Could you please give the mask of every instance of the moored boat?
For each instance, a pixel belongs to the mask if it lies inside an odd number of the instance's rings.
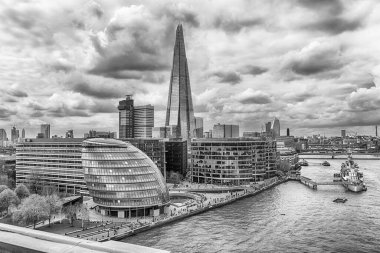
[[[356,192],[365,191],[366,189],[363,178],[363,173],[359,171],[359,166],[352,159],[351,155],[349,153],[348,158],[348,160],[341,165],[341,173],[342,185],[347,189],[351,191]]]
[[[327,161],[325,161],[321,164],[324,166],[330,166],[330,163]]]
[[[300,166],[308,166],[308,162],[304,159],[298,163]]]

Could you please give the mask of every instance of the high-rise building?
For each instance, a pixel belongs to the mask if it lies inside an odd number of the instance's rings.
[[[74,138],[74,134],[72,129],[68,130],[66,132],[66,138]]]
[[[177,131],[176,136],[188,140],[196,134],[194,133],[195,127],[195,120],[193,108],[188,67],[186,55],[182,25],[178,24],[176,31],[176,36],[173,57],[173,62],[170,81],[166,117],[166,126],[177,125]]]
[[[239,126],[237,125],[227,125],[218,123],[217,125],[214,125],[212,133],[212,138],[230,138],[239,137]]]
[[[262,135],[258,132],[250,131],[246,131],[244,132],[243,133],[243,137],[246,138],[256,138],[261,136]]]
[[[346,130],[341,130],[341,137],[344,138],[346,137]]]
[[[19,137],[18,132],[18,131],[14,125],[11,130],[11,140],[13,143],[17,141]]]
[[[46,139],[50,138],[50,124],[41,124],[41,129],[40,133],[44,134],[43,135],[43,138],[48,138]]]
[[[119,138],[133,138],[134,136],[134,132],[133,134],[134,128],[134,123],[133,110],[134,102],[131,95],[127,95],[125,100],[119,101],[119,104],[118,108],[119,112]]]
[[[287,136],[290,136],[290,130],[291,129],[287,128]]]
[[[187,140],[181,139],[182,138],[179,138],[175,139],[170,139],[167,141],[165,141],[166,169],[166,177],[169,183],[172,173],[176,173],[182,176],[186,176],[187,170]]]
[[[133,133],[133,137],[136,138],[152,138],[152,129],[154,126],[154,107],[151,105],[144,105],[142,106],[134,106],[133,111],[134,120],[133,121],[133,128],[134,126]]]
[[[276,138],[280,136],[280,124],[279,119],[275,117],[273,120],[271,127],[271,131],[273,139],[274,138]]]
[[[265,122],[265,131],[267,135],[270,135],[271,131],[271,122],[267,122],[266,124]]]
[[[20,138],[25,139],[25,129],[23,127],[22,132],[22,137]]]
[[[5,130],[6,129],[0,129],[0,141],[7,141],[7,134]]]
[[[198,138],[203,138],[203,118],[199,117],[195,117],[195,137]]]
[[[126,99],[119,101],[119,107],[118,105],[119,115],[119,138],[152,138],[152,129],[154,126],[154,108],[152,105],[134,106],[134,101],[131,95],[127,95]]]

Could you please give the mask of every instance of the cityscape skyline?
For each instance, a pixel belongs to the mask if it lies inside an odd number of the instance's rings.
[[[0,54],[1,82],[0,128],[4,128],[10,137],[10,128],[15,124],[19,130],[26,128],[26,137],[35,137],[39,131],[40,125],[46,123],[51,125],[51,135],[64,136],[67,129],[73,129],[77,136],[82,136],[91,129],[118,132],[117,102],[127,94],[133,94],[137,105],[151,103],[155,108],[155,126],[164,125],[175,27],[179,23],[183,24],[186,34],[187,55],[192,86],[195,113],[204,119],[204,130],[209,131],[215,123],[239,125],[241,131],[262,131],[265,122],[275,117],[280,118],[282,129],[281,135],[285,135],[285,129],[290,127],[292,135],[300,136],[320,133],[327,136],[339,135],[341,129],[360,134],[375,135],[375,125],[380,123],[378,94],[380,90],[376,85],[380,73],[377,40],[379,4],[374,1],[287,1],[276,5],[276,15],[271,15],[273,2],[263,3],[258,1],[233,3],[233,12],[221,11],[232,3],[210,2],[211,8],[205,8],[202,2],[132,2],[128,5],[103,2],[79,3],[70,1],[56,5],[46,1],[11,4],[5,1],[0,8],[5,23],[20,31],[12,34],[1,26],[3,49]],[[249,16],[245,13],[248,8],[254,10]],[[304,21],[306,15],[312,17],[309,22]],[[22,16],[24,20],[15,19],[17,15]]]

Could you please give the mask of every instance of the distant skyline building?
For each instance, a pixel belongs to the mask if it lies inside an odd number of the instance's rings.
[[[254,138],[259,137],[262,135],[258,132],[250,131],[244,131],[243,133],[243,137],[246,138]]]
[[[290,136],[290,130],[291,129],[287,128],[287,136]]]
[[[117,138],[116,133],[117,132],[110,132],[102,131],[90,130],[89,133],[85,133],[84,136],[85,139],[90,138]]]
[[[186,55],[182,24],[178,24],[176,31],[176,36],[173,57],[173,63],[171,73],[167,107],[165,126],[177,125],[176,137],[182,138],[188,140],[195,136],[194,129],[195,131],[195,121],[189,75],[187,59]]]
[[[49,139],[50,137],[50,124],[41,124],[41,129],[40,133],[44,134],[43,135],[43,138],[45,138]]]
[[[280,136],[280,123],[279,119],[275,117],[273,120],[272,124],[271,125],[271,132],[274,139]]]
[[[119,101],[119,107],[118,105],[119,115],[119,138],[132,138],[134,137],[133,128],[134,124],[133,121],[134,117],[133,116],[133,110],[134,102],[131,95],[127,95],[125,100],[123,100]]]
[[[212,133],[212,138],[230,138],[239,137],[239,125],[229,125],[217,123],[219,124],[215,125],[214,125]]]
[[[11,130],[11,142],[15,143],[16,142],[18,141],[19,135],[19,130],[15,128],[17,127],[13,126]]]
[[[268,136],[271,132],[271,125],[272,123],[271,122],[267,122],[266,124],[265,122],[265,131],[267,134]]]
[[[68,130],[67,130],[65,135],[67,139],[68,138],[74,138],[74,133],[72,129]]]
[[[203,118],[199,117],[195,117],[195,137],[198,138],[203,138]]]
[[[341,130],[341,137],[344,138],[346,137],[346,130]]]
[[[25,139],[25,129],[23,127],[22,132],[22,137],[20,138]]]
[[[7,141],[7,134],[5,129],[0,129],[0,140],[3,141]]]

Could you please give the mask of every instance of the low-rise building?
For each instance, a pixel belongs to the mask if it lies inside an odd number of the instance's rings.
[[[264,180],[275,176],[277,163],[276,142],[271,140],[257,140],[249,138],[222,138],[218,139],[196,139],[191,142],[191,182],[202,183],[221,184],[226,185],[243,185]]]

